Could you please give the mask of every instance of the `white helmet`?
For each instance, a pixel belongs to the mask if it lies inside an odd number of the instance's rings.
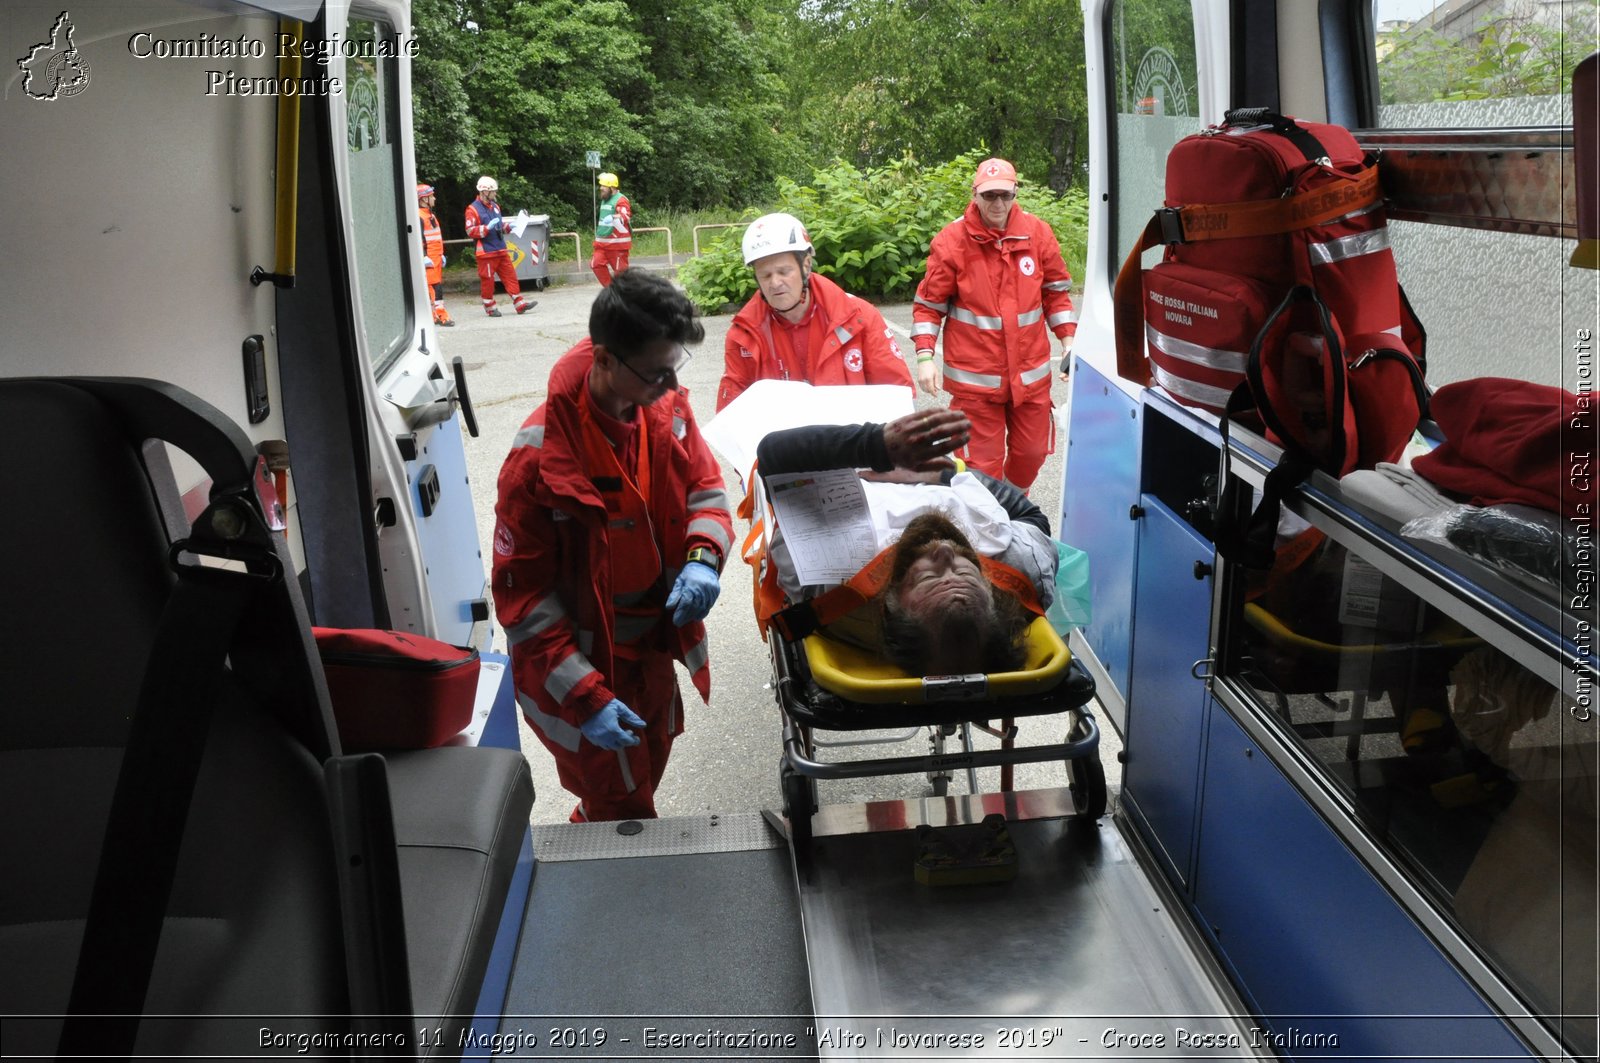
[[[476,186],[478,192],[491,191],[498,191],[498,184],[496,180],[489,176],[485,175],[480,177]]]
[[[804,225],[795,217],[786,213],[772,213],[759,218],[748,227],[743,237],[742,247],[744,263],[749,266],[759,259],[773,254],[789,251],[803,255],[812,250],[812,244]]]

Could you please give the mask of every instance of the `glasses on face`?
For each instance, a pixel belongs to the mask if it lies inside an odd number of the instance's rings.
[[[1009,202],[1015,198],[1015,191],[986,191],[979,194],[979,198],[986,202],[990,203]]]
[[[626,359],[618,358],[618,361],[646,385],[653,388],[663,386],[674,380],[692,359],[692,354],[687,348],[679,347],[680,359],[672,366],[658,371],[648,376],[632,366]]]

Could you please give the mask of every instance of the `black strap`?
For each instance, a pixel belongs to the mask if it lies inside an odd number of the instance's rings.
[[[167,601],[151,649],[112,802],[58,1051],[59,1055],[123,1059],[132,1054],[154,966],[192,798],[227,657],[239,619],[257,591],[270,579],[282,580],[281,566],[269,565],[266,575],[176,562],[178,554],[194,540],[173,547],[174,567],[179,577]],[[208,508],[195,525],[210,528],[220,508],[249,520],[249,508],[230,498]],[[269,535],[255,513],[259,535]]]
[[[1215,545],[1218,555],[1247,569],[1270,570],[1276,559],[1276,538],[1282,501],[1316,469],[1316,463],[1309,455],[1295,448],[1285,448],[1277,464],[1266,475],[1260,501],[1247,517],[1240,518],[1249,505],[1245,493],[1249,487],[1242,478],[1229,474],[1229,423],[1236,415],[1257,407],[1249,383],[1235,387],[1221,418],[1220,474],[1221,491],[1213,524]]]
[[[1328,152],[1313,134],[1292,120],[1268,108],[1233,108],[1225,113],[1223,125],[1232,126],[1253,126],[1266,125],[1271,127],[1273,132],[1291,141],[1308,162],[1316,163],[1328,159]]]

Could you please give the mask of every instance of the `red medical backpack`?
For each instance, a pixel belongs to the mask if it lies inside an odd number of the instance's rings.
[[[1119,273],[1115,293],[1118,370],[1127,379],[1159,385],[1181,403],[1228,418],[1256,412],[1268,438],[1285,449],[1281,472],[1269,486],[1280,494],[1317,467],[1335,476],[1397,459],[1427,408],[1423,331],[1399,287],[1376,168],[1346,128],[1297,121],[1263,109],[1229,110],[1223,123],[1178,141],[1167,158],[1165,209],[1157,211]],[[1165,243],[1163,261],[1143,271],[1142,253]]]

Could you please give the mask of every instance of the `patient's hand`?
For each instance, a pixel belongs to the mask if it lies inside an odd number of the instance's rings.
[[[898,469],[920,471],[939,470],[948,464],[945,456],[966,445],[970,437],[970,423],[963,412],[946,408],[915,412],[897,419],[884,426],[883,435],[889,458]]]

